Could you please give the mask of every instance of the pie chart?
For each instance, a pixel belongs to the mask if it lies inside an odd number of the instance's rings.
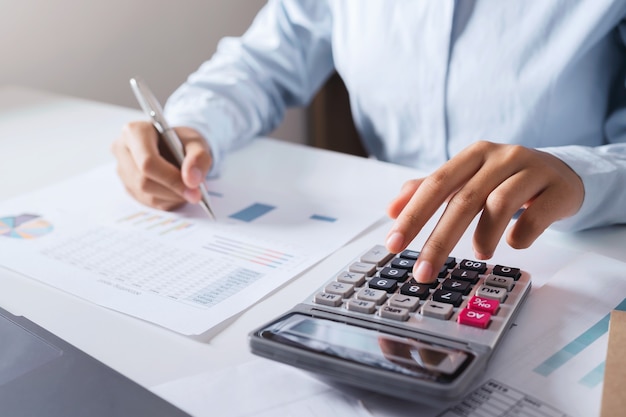
[[[21,215],[9,217],[0,217],[0,236],[19,239],[31,239],[43,236],[49,233],[53,230],[52,224],[42,218],[41,216],[32,214],[21,214]]]

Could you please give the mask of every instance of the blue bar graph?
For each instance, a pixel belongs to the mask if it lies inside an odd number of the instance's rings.
[[[605,363],[604,361],[584,376],[579,382],[581,384],[589,388],[593,388],[603,382],[604,373],[605,367]]]
[[[271,211],[277,207],[269,205],[260,203],[255,203],[229,216],[231,218],[247,222],[251,222],[255,220],[261,216]]]
[[[548,358],[532,371],[546,377],[566,363],[605,334],[608,332],[610,313],[609,313],[575,339],[560,350]],[[626,298],[619,305],[615,307],[615,310],[626,311]]]
[[[331,217],[314,214],[310,216],[310,219],[315,220],[317,220],[329,222],[334,222],[338,219]]]

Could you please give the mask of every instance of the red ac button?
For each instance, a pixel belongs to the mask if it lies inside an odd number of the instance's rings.
[[[461,324],[481,328],[486,328],[490,321],[491,314],[481,311],[476,311],[465,308],[467,309],[460,310],[457,321]]]

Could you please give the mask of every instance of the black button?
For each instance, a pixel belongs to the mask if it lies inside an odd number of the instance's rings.
[[[369,282],[369,287],[373,289],[383,290],[389,293],[394,292],[397,287],[397,281],[393,279],[374,277]]]
[[[439,278],[444,278],[447,276],[448,272],[448,270],[447,265],[443,265],[440,270],[437,276]]]
[[[420,252],[416,251],[409,250],[405,250],[401,253],[400,253],[399,257],[403,258],[408,259],[416,260],[419,256]]]
[[[472,287],[470,282],[466,281],[457,280],[451,279],[447,279],[442,282],[442,289],[452,291],[458,292],[464,295],[468,294]]]
[[[425,299],[429,295],[429,291],[430,285],[426,284],[418,284],[415,280],[411,279],[402,285],[400,289],[400,293],[404,295],[411,296],[419,297],[421,299]]]
[[[393,259],[390,265],[391,267],[396,268],[404,269],[408,270],[412,270],[414,265],[416,261],[411,259],[400,258],[397,258]]]
[[[471,283],[474,284],[478,281],[479,277],[479,273],[476,271],[472,271],[461,269],[454,269],[451,273],[451,278],[466,281]]]
[[[519,268],[513,268],[505,266],[500,265],[496,265],[493,269],[493,274],[496,275],[506,277],[510,277],[517,281],[520,277],[521,276],[521,272]]]
[[[393,279],[397,281],[404,282],[408,277],[408,272],[406,269],[402,269],[386,267],[380,271],[380,277]]]
[[[476,271],[481,274],[485,273],[487,266],[485,262],[483,262],[472,260],[465,259],[459,264],[459,268],[467,270]]]
[[[463,299],[462,294],[458,292],[445,290],[436,290],[433,294],[433,300],[436,301],[451,304],[456,307],[460,305]]]

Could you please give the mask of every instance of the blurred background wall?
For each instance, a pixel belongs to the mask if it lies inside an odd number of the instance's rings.
[[[163,102],[179,84],[206,59],[214,53],[218,40],[225,36],[236,36],[242,34],[266,0],[105,0],[101,1],[69,0],[0,0],[0,85],[17,85],[129,107],[138,108],[127,81],[133,75],[141,76],[150,84],[158,98]],[[305,142],[306,127],[304,110],[299,109],[289,110],[284,122],[271,136],[298,142]]]

